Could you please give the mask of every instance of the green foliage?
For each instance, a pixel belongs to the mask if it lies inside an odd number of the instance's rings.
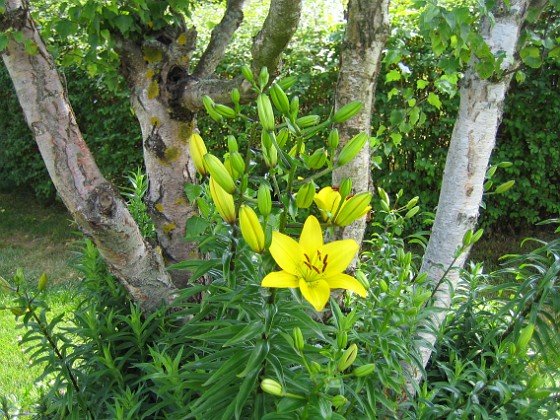
[[[518,226],[524,222],[535,223],[560,212],[560,192],[557,186],[560,184],[560,170],[557,163],[560,159],[560,153],[557,146],[559,133],[558,126],[551,115],[557,115],[560,110],[560,99],[552,93],[557,87],[560,74],[560,65],[556,62],[548,62],[539,70],[525,69],[526,79],[523,83],[516,82],[512,84],[504,112],[504,118],[498,136],[497,144],[492,158],[493,162],[510,161],[514,165],[498,170],[494,176],[496,185],[511,179],[516,179],[515,185],[501,196],[488,196],[484,218],[489,221],[508,220],[509,225]]]
[[[128,179],[131,186],[127,187],[123,187],[123,195],[128,198],[127,206],[133,218],[137,223],[144,238],[148,238],[155,239],[155,229],[152,221],[148,213],[148,210],[144,200],[145,195],[148,189],[148,180],[147,175],[142,172],[141,168],[138,168],[135,172],[131,172]]]

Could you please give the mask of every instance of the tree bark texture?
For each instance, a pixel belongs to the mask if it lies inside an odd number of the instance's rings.
[[[188,285],[189,273],[173,273],[172,279],[164,268],[166,264],[199,257],[195,244],[184,242],[186,221],[198,212],[194,204],[188,202],[184,190],[185,182],[196,182],[195,170],[188,148],[188,141],[196,126],[196,113],[202,106],[202,95],[209,94],[215,101],[227,103],[232,89],[236,87],[248,93],[250,85],[242,79],[223,80],[213,75],[234,33],[243,19],[242,7],[244,0],[228,0],[224,17],[214,30],[210,41],[196,67],[191,68],[190,58],[196,46],[196,30],[179,23],[141,40],[119,38],[119,34],[112,34],[121,60],[122,70],[131,92],[131,101],[142,130],[144,156],[149,183],[147,204],[157,232],[158,247],[146,243],[116,188],[103,178],[81,134],[52,58],[48,52],[27,9],[27,4],[21,0],[7,0],[1,23],[3,28],[13,28],[24,33],[24,43],[10,42],[2,56],[13,81],[28,124],[33,132],[50,175],[59,194],[78,224],[94,242],[105,260],[136,301],[148,312],[166,302],[170,303],[180,287]],[[272,0],[268,16],[252,50],[254,71],[257,75],[261,66],[266,65],[273,75],[282,52],[298,25],[302,1]],[[25,40],[32,40],[37,47],[37,53],[29,55],[24,48]]]
[[[101,174],[78,128],[75,117],[51,57],[38,33],[25,5],[19,0],[7,0],[6,5],[7,19],[14,18],[9,24],[23,33],[24,40],[31,40],[37,47],[37,52],[31,56],[24,48],[24,43],[10,41],[2,57],[12,79],[27,122],[33,133],[50,176],[61,198],[86,235],[91,237],[113,273],[121,280],[134,300],[149,311],[165,302],[170,302],[177,290],[173,285],[164,267],[160,253],[144,241],[136,224],[132,218],[118,192]]]
[[[359,114],[339,126],[340,143],[339,150],[353,137],[360,132],[365,132],[370,135],[371,114],[373,110],[375,89],[380,67],[383,49],[390,33],[389,14],[388,10],[389,0],[350,0],[348,7],[348,20],[341,53],[341,63],[336,91],[335,108],[337,110],[348,103],[357,100],[363,103],[363,107]],[[338,185],[346,178],[351,178],[353,182],[353,191],[357,193],[371,190],[370,144],[368,141],[358,155],[348,164],[334,171],[332,177],[333,185]],[[361,245],[367,221],[363,218],[343,229],[342,237],[355,239]]]
[[[484,80],[480,78],[476,71],[477,59],[473,57],[461,84],[460,93],[460,105],[449,148],[435,220],[421,269],[433,284],[437,284],[450,266],[454,265],[434,295],[434,305],[438,310],[430,320],[421,336],[428,343],[419,347],[423,366],[425,367],[432,354],[432,347],[436,342],[436,331],[441,327],[451,303],[452,294],[459,281],[459,270],[466,261],[467,253],[463,253],[454,262],[456,250],[461,246],[463,237],[467,231],[475,228],[483,195],[483,186],[490,157],[495,144],[497,130],[501,121],[504,102],[512,74],[511,70],[516,68],[519,62],[516,49],[520,34],[530,4],[529,0],[511,0],[509,8],[502,2],[498,2],[494,10],[495,21],[493,25],[488,17],[483,18],[480,30],[482,35],[494,54],[505,53],[506,57],[501,66],[505,76],[501,78]],[[422,370],[408,366],[411,377],[406,390],[413,395],[422,378]]]

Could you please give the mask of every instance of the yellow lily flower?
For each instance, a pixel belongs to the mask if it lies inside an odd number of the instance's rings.
[[[299,288],[303,296],[318,312],[325,307],[330,295],[330,290],[340,288],[350,290],[365,298],[367,293],[359,281],[343,272],[351,262],[359,248],[358,244],[352,239],[331,242],[325,245],[323,241],[323,234],[318,220],[313,216],[309,216],[305,223],[298,243],[288,236],[274,231],[270,248],[271,255],[283,271],[269,273],[260,284],[264,287],[281,288]]]

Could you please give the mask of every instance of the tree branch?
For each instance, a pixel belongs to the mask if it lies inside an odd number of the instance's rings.
[[[281,54],[289,42],[298,27],[301,13],[302,4],[301,0],[272,0],[270,6],[269,11],[262,28],[253,40],[253,44],[251,52],[253,57],[252,68],[255,74],[259,72],[261,68],[266,66],[271,74],[276,70],[280,61]]]
[[[209,43],[194,71],[193,76],[200,79],[206,78],[212,74],[223,57],[226,49],[229,44],[234,33],[240,25],[244,17],[242,9],[245,0],[228,0],[226,10],[220,23],[216,26],[212,32],[211,38]]]
[[[83,138],[52,59],[27,10],[21,23],[21,32],[25,40],[32,42],[37,46],[37,53],[32,55],[26,52],[24,46],[26,42],[18,43],[11,39],[2,56],[13,82],[27,122],[32,131],[51,178],[60,196],[80,227],[94,242],[113,273],[119,278],[134,300],[146,310],[150,311],[173,298],[177,290],[172,284],[169,276],[164,267],[161,255],[143,240],[138,227],[131,216],[117,189],[108,182],[100,172]],[[6,0],[6,10],[25,9],[21,0]]]

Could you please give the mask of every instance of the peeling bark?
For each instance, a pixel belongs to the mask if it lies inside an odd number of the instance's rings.
[[[447,268],[452,264],[455,268],[448,273],[434,297],[434,306],[440,310],[430,319],[425,331],[419,335],[429,344],[418,347],[425,367],[432,354],[431,348],[436,342],[436,335],[429,331],[436,331],[441,327],[451,303],[452,292],[459,280],[459,270],[464,264],[467,257],[466,252],[453,262],[455,253],[459,247],[466,232],[476,226],[483,194],[484,179],[490,156],[495,144],[497,130],[501,120],[504,102],[512,74],[510,70],[516,68],[519,59],[516,54],[516,48],[530,2],[526,0],[511,0],[509,9],[499,1],[494,10],[495,24],[491,23],[488,17],[483,18],[480,31],[493,53],[505,52],[506,57],[501,66],[507,76],[497,80],[481,80],[476,71],[477,58],[472,58],[460,88],[460,104],[458,116],[454,128],[447,158],[436,216],[421,269],[434,284],[438,283]],[[422,372],[414,367],[406,366],[411,377],[407,385],[408,394],[413,396],[422,378]]]
[[[370,133],[371,114],[373,110],[375,89],[381,62],[382,51],[390,33],[389,14],[388,10],[389,0],[351,0],[348,5],[348,20],[341,55],[341,63],[336,92],[335,111],[348,103],[357,100],[362,101],[363,107],[359,114],[339,126],[340,142],[339,150],[355,135],[362,132]],[[353,182],[353,191],[357,193],[371,190],[370,146],[368,142],[352,162],[333,172],[333,185],[338,185],[346,178],[351,178]],[[342,237],[355,239],[361,245],[366,225],[365,217],[344,228]]]
[[[86,235],[91,237],[111,270],[121,281],[134,299],[148,312],[166,302],[170,302],[177,291],[164,268],[161,255],[144,241],[136,224],[132,218],[118,192],[100,173],[76,123],[75,117],[53,62],[24,4],[18,0],[7,0],[6,13],[18,12],[19,20],[11,22],[12,26],[20,30],[25,40],[32,40],[37,46],[37,54],[29,55],[24,48],[24,43],[10,41],[2,57],[12,79],[27,122],[33,133],[50,176],[61,198]]]

